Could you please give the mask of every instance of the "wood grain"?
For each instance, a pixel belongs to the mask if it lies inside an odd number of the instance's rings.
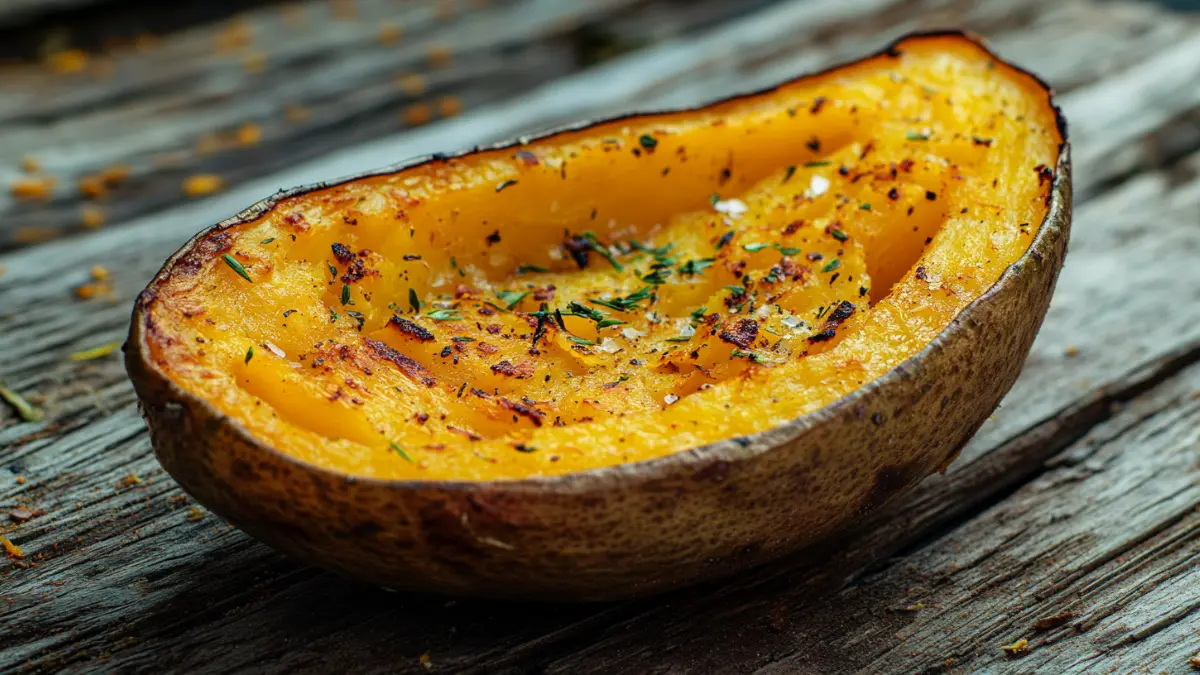
[[[760,3],[756,0],[701,0],[678,12],[679,0],[495,0],[487,3],[377,0],[342,1],[310,0],[294,4],[257,7],[222,22],[204,24],[162,36],[150,45],[120,47],[92,55],[83,73],[51,74],[41,62],[4,69],[0,100],[0,207],[0,251],[87,229],[84,209],[100,213],[111,224],[185,201],[182,183],[190,175],[213,174],[230,186],[332,152],[509,97],[640,45],[685,36]],[[18,199],[6,187],[25,177],[19,166],[24,157],[34,157],[56,182],[49,200]],[[114,166],[126,168],[129,176],[99,199],[83,195],[80,183]]]
[[[40,512],[5,535],[25,549],[25,558],[0,572],[0,670],[301,671],[426,672],[417,659],[428,651],[438,672],[991,672],[1183,671],[1196,643],[1197,495],[1200,308],[1200,165],[1194,81],[1200,50],[1196,25],[1144,5],[1014,2],[1009,12],[990,4],[847,0],[772,6],[714,30],[623,58],[455,120],[338,153],[81,239],[47,243],[0,257],[0,378],[28,396],[45,395],[46,422],[29,425],[0,409],[0,513],[22,504]],[[384,164],[391,158],[485,141],[600,111],[695,102],[857,54],[902,30],[957,18],[986,32],[1003,53],[1059,82],[1072,130],[1080,196],[1071,250],[1048,318],[1017,386],[955,465],[836,543],[737,579],[639,602],[594,606],[500,604],[398,595],[352,584],[288,561],[193,506],[156,465],[118,358],[70,363],[70,352],[124,337],[131,296],[188,235],[278,188]],[[71,293],[99,263],[115,273],[112,300],[76,301]],[[1007,658],[998,647],[1024,636],[1034,647],[1026,657]],[[1067,611],[1076,615],[1057,628],[1035,632],[1032,624]]]

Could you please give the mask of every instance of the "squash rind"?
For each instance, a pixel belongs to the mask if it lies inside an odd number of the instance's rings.
[[[136,302],[125,358],[160,462],[184,489],[213,511],[267,544],[334,572],[395,588],[494,597],[601,600],[644,595],[728,574],[812,544],[949,464],[1012,386],[1044,316],[1066,251],[1071,211],[1070,162],[1065,123],[1055,107],[1063,142],[1055,171],[1048,212],[1028,250],[989,289],[964,309],[934,341],[883,377],[813,413],[752,436],[730,439],[647,461],[557,476],[497,481],[393,481],[351,476],[306,464],[258,441],[248,430],[169,379],[152,360],[146,336],[156,331],[149,310],[158,283],[208,235],[259,217],[283,199],[330,186],[324,183],[279,193],[200,233],[169,260]],[[398,171],[447,156],[437,154],[338,182]],[[954,38],[978,41],[959,32],[906,37],[880,53],[888,54],[908,40]],[[540,138],[588,127],[591,123],[551,131]],[[528,143],[525,137],[487,150]]]

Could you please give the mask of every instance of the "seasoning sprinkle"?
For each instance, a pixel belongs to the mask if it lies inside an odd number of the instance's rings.
[[[427,316],[436,321],[458,320],[462,318],[461,315],[457,309],[438,308],[429,312]]]
[[[226,252],[223,256],[224,262],[240,276],[248,282],[253,283],[253,279],[252,279],[244,266],[232,256]]]
[[[121,341],[117,341],[75,352],[69,355],[69,360],[75,362],[93,360],[109,355],[121,347]]]
[[[29,402],[16,392],[0,384],[0,397],[14,409],[24,422],[36,422],[41,421],[44,417],[44,412],[40,409]]]
[[[512,310],[526,297],[531,294],[529,291],[501,290],[494,293],[502,302],[507,310]]]
[[[393,451],[400,455],[402,458],[411,463],[413,462],[412,458],[408,454],[402,447],[395,442],[389,442],[389,448]]]

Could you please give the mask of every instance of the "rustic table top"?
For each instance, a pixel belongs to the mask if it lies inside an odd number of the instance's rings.
[[[423,2],[308,0],[283,7],[256,1],[238,17],[214,19],[228,2],[212,2],[205,22],[66,54],[63,35],[47,28],[53,55],[44,62],[0,65],[0,184],[26,180],[19,166],[28,155],[57,180],[44,200],[0,196],[0,379],[46,412],[37,423],[0,408],[0,533],[23,551],[0,560],[0,671],[295,672],[549,672],[1008,673],[1185,672],[1200,649],[1200,165],[1200,18],[1150,4],[1091,0],[847,0],[802,2],[642,0]],[[198,508],[157,465],[118,354],[76,361],[79,351],[123,340],[133,297],[168,255],[192,234],[276,190],[606,113],[703,101],[864,54],[908,30],[963,25],[989,38],[997,52],[1052,82],[1069,121],[1076,175],[1073,240],[1051,309],[1018,384],[955,464],[834,543],[736,578],[651,599],[600,605],[533,605],[407,596],[351,583],[285,558]],[[21,20],[42,26],[104,24],[94,0],[21,0],[0,13],[0,44],[16,43]],[[193,200],[180,187],[193,174],[220,175],[225,189]],[[1015,656],[1000,649],[1023,638],[1029,649]]]

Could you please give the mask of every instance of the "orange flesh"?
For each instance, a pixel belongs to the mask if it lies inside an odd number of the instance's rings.
[[[634,117],[509,148],[448,159],[289,198],[255,221],[210,234],[153,287],[151,346],[154,361],[170,378],[236,420],[265,443],[302,460],[351,474],[387,478],[483,480],[557,474],[647,459],[768,429],[820,408],[883,375],[924,347],[1027,250],[1043,218],[1062,139],[1045,89],[962,37],[910,39],[887,55],[698,111]],[[576,259],[586,231],[595,236],[583,270]],[[222,258],[226,254],[245,267],[250,283]],[[598,319],[625,322],[599,328]]]

